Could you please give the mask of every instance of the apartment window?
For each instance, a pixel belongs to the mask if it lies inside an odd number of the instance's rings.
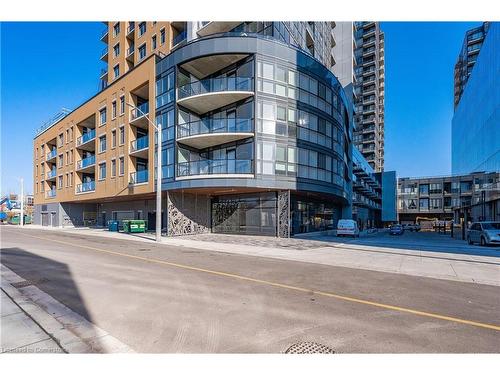
[[[160,44],[162,45],[164,44],[166,40],[166,35],[165,30],[163,27],[160,31]]]
[[[124,158],[123,156],[119,158],[119,175],[122,176],[124,175]]]
[[[69,173],[66,173],[66,187],[69,187]]]
[[[119,64],[116,64],[113,69],[114,75],[114,77],[115,79],[119,77],[120,73]]]
[[[151,46],[152,50],[155,50],[157,47],[157,37],[155,34],[152,38],[152,44],[151,42],[152,48]]]
[[[112,136],[112,148],[115,148],[116,146],[116,130],[113,130],[111,134]]]
[[[112,159],[111,162],[111,177],[116,177],[116,159]]]
[[[104,136],[99,137],[99,152],[103,152],[106,151],[106,135],[102,135]]]
[[[419,192],[421,195],[425,195],[429,194],[429,185],[427,184],[423,184],[419,185]]]
[[[117,36],[120,32],[120,24],[118,21],[113,27],[113,32],[114,36]]]
[[[36,169],[35,176],[38,176],[38,171],[39,167],[40,166],[36,165]]]
[[[64,163],[64,155],[62,154],[59,155],[58,163],[58,167],[61,168],[63,167]]]
[[[117,57],[120,53],[120,43],[116,43],[118,44],[114,45],[113,50],[114,57]]]
[[[73,150],[70,150],[69,157],[70,155],[70,163],[69,161],[70,164],[73,163]]]
[[[125,98],[126,97],[122,96],[120,98],[120,115],[123,115],[125,112]]]
[[[36,188],[35,192],[38,193],[39,192],[38,183],[37,181],[36,184]]]
[[[104,125],[106,124],[107,114],[106,108],[104,108],[99,111],[100,113],[100,125]]]
[[[66,151],[66,165],[70,164],[69,163],[69,151]]]
[[[122,145],[125,143],[125,133],[124,126],[121,126],[119,130],[120,134],[119,132],[119,144]]]
[[[429,186],[429,193],[432,194],[438,194],[442,193],[442,188],[440,183],[431,183]]]
[[[138,52],[139,50],[139,60],[141,60],[146,57],[146,43],[144,43],[144,44],[140,46]]]
[[[99,180],[102,180],[106,178],[106,163],[104,162],[99,164],[99,171],[98,169],[99,176]]]
[[[139,25],[139,36],[142,36],[146,31],[146,22],[141,22]]]
[[[58,139],[58,147],[62,147],[64,143],[64,133],[60,133],[62,134],[59,134]]]
[[[442,199],[438,198],[434,199],[434,198],[429,200],[430,204],[430,209],[441,209],[442,205]]]
[[[424,199],[419,199],[419,204],[420,210],[428,210],[429,208],[429,199],[427,198],[422,198]]]
[[[116,118],[117,112],[116,113],[117,109],[117,105],[116,101],[113,101],[112,104],[112,119]]]
[[[63,186],[63,175],[59,175],[61,176],[58,176],[58,189],[61,189]]]
[[[70,172],[70,186],[73,186],[73,172]]]
[[[38,147],[36,147],[35,150],[35,158],[38,159]]]
[[[66,143],[69,143],[69,138],[70,140],[69,133],[69,129],[70,128],[66,129]]]
[[[68,142],[71,142],[73,139],[73,126],[71,126],[69,130],[69,137]]]

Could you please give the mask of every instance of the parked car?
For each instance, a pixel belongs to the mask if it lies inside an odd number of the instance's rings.
[[[409,230],[411,232],[415,231],[417,232],[421,230],[421,228],[419,224],[404,224],[403,227],[404,230]]]
[[[342,236],[346,236],[359,237],[359,229],[358,225],[356,221],[351,219],[341,219],[338,221],[337,228],[337,237]]]
[[[481,246],[492,245],[500,245],[500,222],[487,221],[489,222],[476,222],[471,225],[467,232],[467,240],[469,244],[480,243]]]
[[[395,224],[390,227],[389,233],[392,235],[401,235],[403,234],[405,229],[404,228],[403,226],[399,224]]]

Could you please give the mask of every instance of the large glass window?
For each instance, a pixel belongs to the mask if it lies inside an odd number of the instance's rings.
[[[174,100],[175,89],[174,80],[174,73],[172,72],[164,76],[157,80],[156,85],[156,107],[158,108],[167,104],[168,104]]]

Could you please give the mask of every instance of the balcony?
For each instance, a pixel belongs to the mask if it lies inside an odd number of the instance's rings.
[[[185,30],[175,36],[172,41],[172,48],[176,46],[187,39],[187,31]]]
[[[46,176],[46,180],[48,181],[51,180],[55,180],[57,173],[56,169],[52,169],[51,171],[47,172]]]
[[[212,34],[228,32],[230,31],[240,24],[241,24],[241,21],[231,22],[222,22],[212,21],[206,23],[199,29],[197,33],[201,37],[207,36]]]
[[[95,181],[90,181],[80,184],[78,184],[77,187],[76,193],[78,194],[83,193],[94,192],[95,190]]]
[[[134,58],[135,46],[133,45],[127,49],[126,55],[126,59],[131,62],[134,62]]]
[[[147,129],[149,125],[148,122],[147,116],[149,112],[149,102],[144,102],[144,103],[137,106],[137,108],[133,108],[131,111],[131,115],[130,124],[139,127]]]
[[[253,119],[244,119],[240,118],[236,119],[206,119],[177,125],[177,138],[178,142],[194,148],[199,149],[210,147],[247,138],[254,136]]]
[[[108,60],[108,47],[106,47],[102,50],[100,59],[103,61],[107,62]]]
[[[253,78],[247,77],[222,77],[202,80],[193,82],[182,86],[178,88],[178,98],[177,103],[190,110],[198,114],[202,114],[244,99],[254,95],[253,82]]]
[[[78,161],[77,164],[77,170],[80,172],[85,172],[89,171],[94,170],[95,164],[95,155],[93,155],[91,156]]]
[[[134,38],[135,30],[135,22],[130,22],[129,26],[127,28],[126,35],[127,37],[132,39]]]
[[[136,184],[147,183],[148,181],[148,171],[147,169],[139,171],[130,173],[130,184]]]
[[[108,73],[108,69],[107,68],[103,68],[101,69],[100,78],[102,80],[107,80]]]
[[[227,177],[228,175],[232,175],[229,177],[253,177],[253,160],[221,159],[223,160],[203,160],[178,163],[177,169],[178,175],[178,179],[207,178]]]
[[[95,141],[96,133],[94,128],[81,136],[77,138],[77,148],[83,149],[87,151],[91,151],[95,150],[95,142],[92,142],[94,139]]]
[[[102,31],[100,40],[105,43],[108,43],[109,35],[108,31],[108,27],[107,27]]]
[[[47,153],[46,160],[47,162],[55,158],[56,158],[57,154],[57,150],[54,148],[51,152]]]
[[[149,138],[148,134],[139,138],[131,142],[130,155],[135,157],[144,158],[148,158]]]
[[[46,191],[45,197],[48,198],[55,198],[56,196],[56,191],[57,190],[54,189]]]

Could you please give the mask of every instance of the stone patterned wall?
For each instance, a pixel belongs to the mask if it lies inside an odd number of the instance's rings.
[[[278,191],[278,221],[277,236],[281,238],[289,238],[291,233],[290,232],[290,190],[284,191]]]
[[[168,236],[176,236],[193,234],[210,233],[210,198],[204,195],[184,193],[174,192],[176,193],[169,192],[167,195],[167,209],[168,219],[167,230]]]

